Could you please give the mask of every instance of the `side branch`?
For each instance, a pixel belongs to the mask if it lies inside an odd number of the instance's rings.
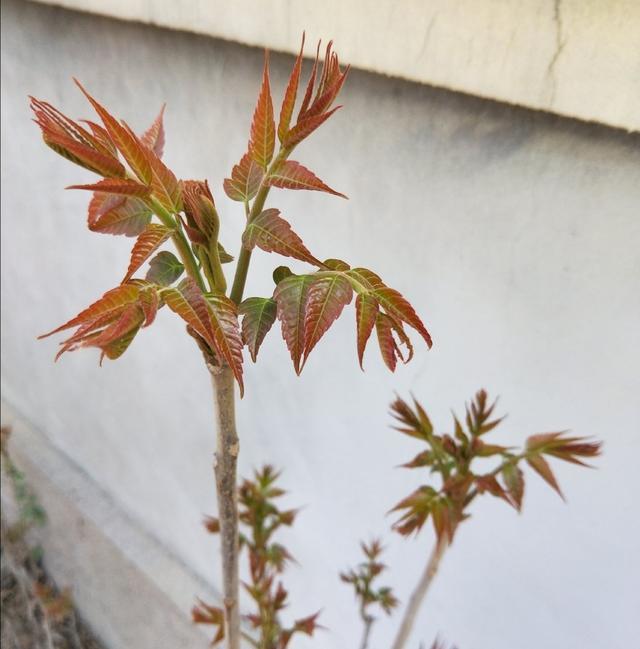
[[[239,584],[238,556],[239,552],[238,528],[237,479],[237,459],[239,451],[239,441],[236,429],[234,395],[235,386],[233,373],[228,366],[221,367],[210,367],[216,407],[216,418],[217,438],[214,469],[216,481],[223,571],[223,586],[225,617],[225,640],[227,649],[240,649]]]

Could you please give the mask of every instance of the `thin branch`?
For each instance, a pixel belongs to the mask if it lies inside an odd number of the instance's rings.
[[[190,245],[181,228],[178,220],[156,200],[152,200],[152,205],[155,213],[164,225],[173,230],[172,239],[187,273],[198,285],[204,292],[205,286],[192,250]]]
[[[369,615],[363,612],[362,614],[362,618],[364,622],[364,629],[362,638],[360,646],[360,649],[367,649],[373,624],[376,619],[371,615]]]
[[[234,393],[235,386],[233,373],[228,366],[220,367],[210,367],[216,408],[216,426],[217,436],[215,460],[215,471],[220,529],[223,576],[223,586],[225,617],[225,641],[227,649],[240,649],[239,583],[238,557],[239,553],[238,524],[237,483],[237,459],[239,451],[239,439],[236,431]]]
[[[290,154],[291,150],[282,148],[274,159],[266,172],[252,206],[249,212],[247,213],[248,204],[245,201],[245,212],[247,215],[247,225],[261,213],[264,207],[270,188],[266,182],[271,172]],[[230,299],[237,304],[241,304],[252,252],[242,247],[237,261],[236,270],[230,294]]]
[[[436,544],[430,556],[425,569],[414,591],[411,596],[404,614],[404,616],[391,649],[403,649],[405,646],[416,621],[420,607],[431,584],[438,570],[439,565],[448,546],[448,539],[444,534]]]

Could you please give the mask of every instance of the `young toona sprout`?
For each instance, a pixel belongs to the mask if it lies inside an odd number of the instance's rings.
[[[399,398],[390,406],[396,423],[396,430],[419,441],[426,447],[403,466],[410,469],[423,469],[430,479],[396,505],[392,510],[401,514],[392,528],[404,537],[418,534],[429,519],[433,526],[436,542],[422,575],[408,602],[392,649],[402,649],[406,644],[417,617],[419,608],[436,573],[443,555],[454,538],[460,524],[471,517],[471,505],[479,496],[490,495],[503,501],[519,511],[522,506],[525,483],[522,465],[527,464],[536,472],[562,497],[562,493],[547,459],[552,458],[587,467],[583,459],[600,455],[601,443],[570,435],[565,432],[544,433],[530,436],[522,449],[487,441],[487,435],[501,424],[503,417],[493,418],[496,402],[490,404],[486,391],[480,390],[465,410],[464,424],[455,414],[452,433],[437,433],[424,408],[415,400],[410,404]],[[486,461],[479,467],[476,460],[495,460],[493,468],[487,469]]]
[[[240,203],[245,220],[232,280],[228,283],[223,266],[234,261],[218,238],[222,219],[207,181],[182,180],[162,161],[165,139],[163,121],[164,107],[148,130],[138,133],[116,118],[76,81],[100,120],[73,121],[46,101],[31,98],[31,106],[45,143],[64,158],[100,176],[98,182],[75,184],[71,188],[93,193],[88,209],[88,228],[97,233],[135,237],[129,264],[118,285],[67,322],[45,335],[75,330],[61,345],[58,355],[88,346],[100,349],[100,359],[117,359],[126,351],[140,331],[153,323],[159,310],[165,306],[184,321],[210,372],[217,412],[216,475],[222,549],[225,639],[228,649],[240,649],[236,469],[239,444],[235,423],[234,380],[244,392],[244,347],[254,362],[266,335],[278,319],[295,370],[299,375],[316,345],[355,296],[356,346],[360,366],[374,327],[384,363],[393,372],[399,359],[407,363],[414,353],[405,326],[415,330],[430,348],[431,336],[410,303],[372,271],[312,253],[278,209],[265,206],[272,189],[309,190],[347,198],[291,157],[297,146],[339,110],[334,104],[348,75],[329,42],[322,65],[318,52],[296,113],[302,69],[304,39],[287,84],[276,125],[269,75],[269,59],[265,54],[262,83],[252,121],[247,149],[222,185],[227,197]],[[284,266],[274,269],[275,287],[272,295],[243,298],[251,257],[255,249],[303,261],[312,268],[297,275]],[[161,249],[172,242],[176,254]],[[146,274],[140,271],[148,263]]]

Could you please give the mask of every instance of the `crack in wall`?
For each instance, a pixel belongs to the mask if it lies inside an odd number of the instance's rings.
[[[561,7],[561,0],[554,0],[553,7],[553,20],[556,28],[555,45],[555,50],[547,67],[546,74],[550,85],[548,105],[551,108],[555,102],[557,87],[556,68],[558,60],[567,42],[564,32]]]
[[[436,12],[431,18],[425,32],[421,46],[418,54],[416,58],[417,60],[421,60],[424,56],[431,36],[432,31],[438,17],[438,12]]]

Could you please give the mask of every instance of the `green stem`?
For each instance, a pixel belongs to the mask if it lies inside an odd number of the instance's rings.
[[[242,247],[239,255],[231,291],[230,295],[230,299],[238,305],[242,300],[250,263],[252,251]],[[263,184],[260,188],[257,194],[247,221],[248,224],[259,214],[261,213],[268,195],[270,187]]]
[[[216,288],[215,283],[215,279],[212,271],[210,262],[206,250],[200,246],[197,246],[196,249],[197,253],[197,257],[200,262],[200,265],[208,283],[211,291],[215,291]]]
[[[218,244],[218,235],[219,225],[215,233],[215,237],[212,237],[209,247],[208,256],[213,283],[213,288],[222,294],[226,294],[227,285],[226,280],[220,259]]]
[[[252,252],[242,248],[239,255],[231,291],[230,295],[230,299],[238,305],[242,300],[248,272]]]
[[[231,300],[239,305],[242,300],[247,277],[251,258],[251,251],[242,247],[239,255],[231,291],[230,296]],[[288,149],[281,149],[276,157],[272,162],[264,177],[247,218],[247,224],[257,217],[263,210],[270,188],[265,182],[272,170],[279,164],[286,159],[290,152]]]
[[[198,285],[202,291],[206,290],[204,282],[201,276],[199,268],[190,245],[184,234],[180,228],[178,222],[174,219],[173,215],[154,199],[151,199],[152,206],[156,214],[162,223],[167,227],[171,228],[174,232],[172,239],[187,273]]]
[[[527,457],[527,453],[525,452],[508,457],[508,459],[504,460],[501,464],[488,474],[490,476],[495,476],[502,472],[505,467],[510,464],[516,464]],[[474,487],[467,495],[464,501],[464,508],[468,507],[479,494],[478,490]]]

